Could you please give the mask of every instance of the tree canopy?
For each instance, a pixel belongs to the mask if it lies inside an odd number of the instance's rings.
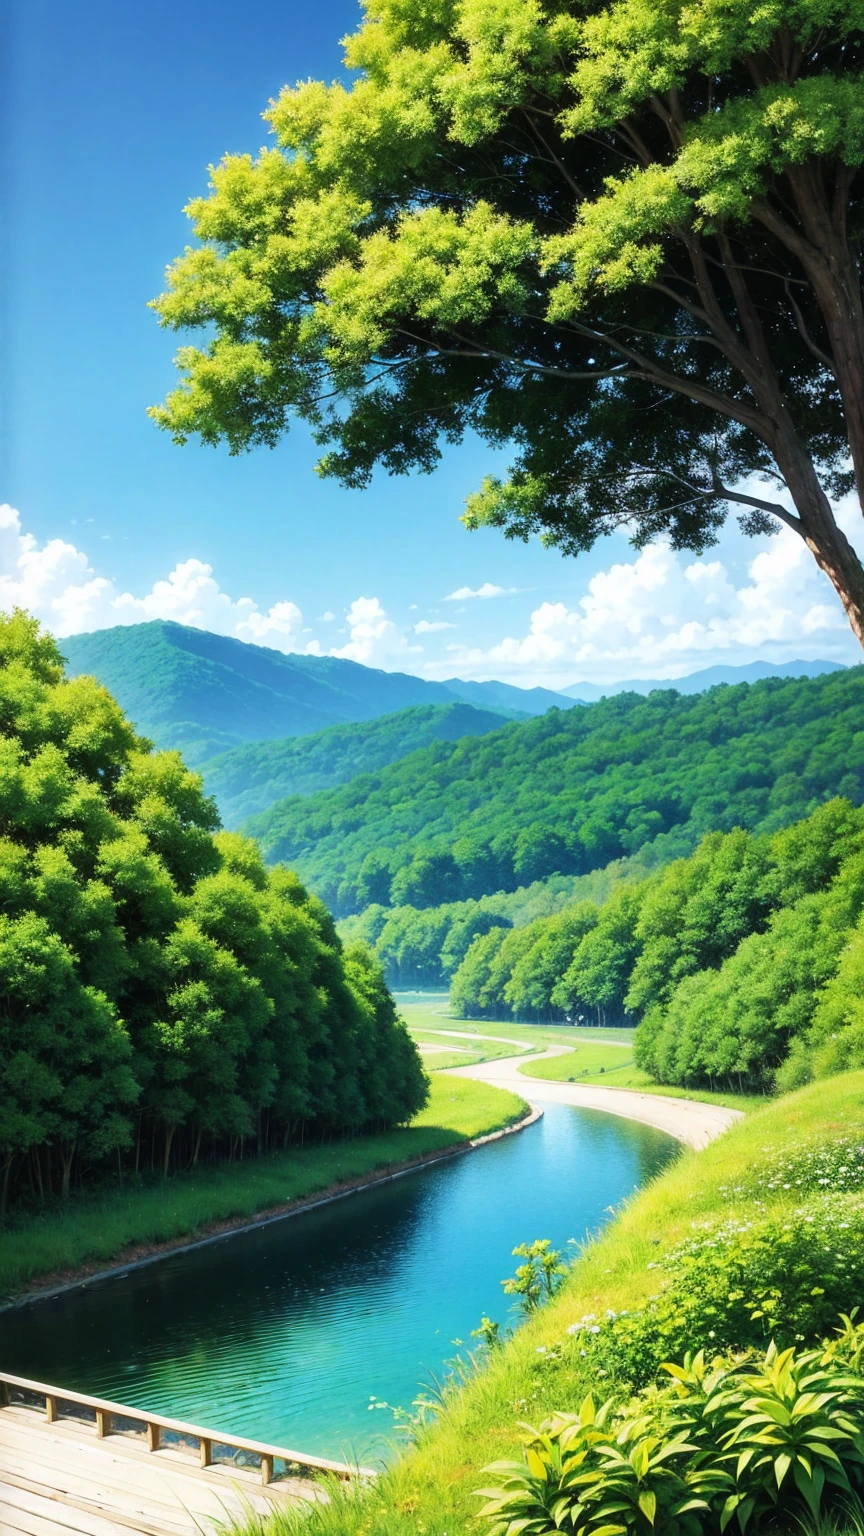
[[[69,1190],[71,1178],[90,1174],[109,1152],[139,1168],[143,1158],[162,1167],[235,1150],[242,1142],[257,1150],[299,1138],[310,1125],[323,1135],[407,1121],[425,1101],[426,1083],[417,1052],[397,1017],[377,961],[362,947],[343,950],[328,912],[288,869],[266,870],[254,842],[219,831],[215,806],[176,752],[157,753],[135,731],[106,690],[90,677],[66,679],[57,646],[26,614],[0,616],[0,1099],[0,1198]]]
[[[551,710],[540,718],[453,743],[436,742],[373,774],[362,774],[339,788],[282,801],[246,824],[269,860],[288,860],[340,917],[373,903],[428,908],[523,887],[553,875],[580,876],[644,849],[656,864],[692,850],[704,833],[741,826],[765,831],[789,824],[834,794],[864,799],[864,745],[860,733],[864,669],[856,668],[811,679],[771,679],[682,697],[670,688],[644,697],[627,693],[573,710]]]
[[[864,951],[864,811],[836,798],[790,828],[757,838],[741,829],[708,835],[689,858],[676,861],[636,885],[622,886],[601,905],[586,901],[513,929],[497,926],[473,938],[450,984],[453,1011],[464,1016],[554,1021],[571,1018],[611,1025],[636,1024],[636,1061],[664,1084],[769,1088],[778,1080],[790,1087],[818,1074],[864,1063],[864,1017],[860,997]]]
[[[370,0],[361,27],[346,43],[347,84],[310,81],[284,91],[265,114],[277,141],[257,157],[230,156],[212,171],[211,191],[187,208],[199,241],[169,268],[167,291],[154,303],[163,326],[206,330],[207,340],[179,348],[182,383],[152,415],[179,440],[226,441],[232,451],[276,442],[294,415],[311,423],[324,450],[320,468],[351,486],[366,485],[376,464],[394,472],[432,468],[443,448],[470,430],[516,454],[506,479],[488,478],[469,501],[465,520],[524,538],[536,531],[569,553],[588,549],[600,534],[626,526],[637,545],[665,533],[675,547],[704,548],[733,506],[751,534],[784,524],[800,535],[835,586],[857,637],[864,642],[864,568],[834,517],[829,497],[864,484],[864,322],[859,263],[864,151],[861,6],[858,0],[775,0],[758,8],[737,0],[436,0],[412,9],[398,0]]]

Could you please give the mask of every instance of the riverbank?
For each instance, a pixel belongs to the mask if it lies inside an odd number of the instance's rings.
[[[653,1094],[714,1104],[747,1112],[764,1107],[769,1100],[768,1095],[723,1092],[704,1089],[686,1089],[657,1083],[649,1074],[635,1065],[632,1054],[622,1062],[615,1059],[612,1047],[585,1045],[573,1049],[558,1046],[529,1059],[522,1066],[522,1076],[548,1081],[593,1083],[607,1088],[636,1090],[641,1094]]]
[[[771,1103],[738,1122],[704,1151],[685,1150],[670,1168],[632,1200],[574,1264],[559,1295],[528,1322],[461,1387],[448,1389],[436,1420],[418,1431],[417,1443],[360,1498],[339,1499],[304,1516],[302,1524],[281,1515],[254,1529],[260,1536],[369,1536],[479,1536],[476,1490],[490,1483],[483,1470],[492,1462],[521,1456],[520,1420],[536,1423],[557,1410],[575,1412],[590,1389],[600,1401],[604,1385],[593,1378],[570,1328],[591,1313],[602,1319],[610,1308],[617,1313],[637,1308],[658,1290],[663,1259],[709,1224],[734,1217],[737,1224],[774,1215],[784,1220],[802,1195],[773,1176],[779,1161],[822,1149],[829,1138],[859,1139],[864,1135],[864,1073],[859,1072],[819,1083]]]
[[[528,1090],[526,1069],[546,1061],[555,1066],[561,1055],[562,1047],[551,1047],[546,1053],[535,1055],[527,1061],[521,1056],[450,1068],[445,1075],[484,1082],[491,1086],[512,1091],[532,1091],[540,1101],[544,1099],[577,1107],[595,1109],[652,1126],[694,1149],[703,1148],[733,1125],[744,1114],[740,1108],[693,1099],[640,1092],[617,1087],[612,1088],[589,1083],[543,1079],[534,1074],[532,1088]]]
[[[8,1301],[52,1291],[97,1275],[109,1265],[122,1268],[201,1240],[212,1240],[250,1223],[276,1218],[367,1185],[374,1178],[390,1177],[443,1155],[450,1155],[528,1120],[529,1106],[519,1093],[434,1073],[429,1104],[408,1127],[316,1147],[296,1148],[264,1158],[199,1170],[133,1189],[103,1191],[100,1197],[73,1202],[68,1208],[29,1218],[6,1230],[0,1243],[0,1295]]]

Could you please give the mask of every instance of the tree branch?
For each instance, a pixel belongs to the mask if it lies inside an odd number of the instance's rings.
[[[808,349],[817,361],[821,363],[832,375],[836,377],[833,359],[827,354],[821,350],[812,338],[807,327],[802,313],[791,291],[788,281],[784,284],[788,300],[794,316],[797,327]]]

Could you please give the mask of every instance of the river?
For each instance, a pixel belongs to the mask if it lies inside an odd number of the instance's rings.
[[[661,1170],[679,1150],[671,1138],[649,1127],[602,1113],[549,1103],[543,1118],[524,1131],[349,1198],[102,1281],[82,1285],[53,1299],[0,1314],[0,1362],[7,1371],[295,1449],[368,1463],[385,1458],[395,1437],[393,1408],[406,1408],[470,1339],[482,1314],[513,1322],[500,1282],[516,1267],[510,1251],[519,1242],[546,1236],[562,1249],[608,1220],[609,1209]]]

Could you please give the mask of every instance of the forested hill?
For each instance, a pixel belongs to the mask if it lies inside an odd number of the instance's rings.
[[[287,795],[306,795],[347,782],[360,772],[375,771],[436,740],[451,741],[501,728],[502,714],[455,701],[451,704],[418,706],[379,717],[372,721],[330,727],[313,735],[250,743],[200,765],[206,788],[215,797],[224,823],[230,828]]]
[[[558,711],[453,744],[435,743],[375,774],[363,774],[342,787],[308,797],[287,799],[247,824],[270,861],[289,860],[342,915],[375,902],[423,907],[516,887],[555,873],[584,873],[653,843],[665,859],[690,850],[705,832],[741,826],[766,832],[794,821],[836,793],[860,804],[864,782],[864,666],[811,679],[769,680],[685,697],[669,689],[644,698],[625,694],[571,711]]]
[[[306,735],[336,724],[363,721],[416,705],[449,704],[461,696],[461,682],[435,683],[403,673],[380,671],[340,657],[288,654],[171,622],[155,621],[64,638],[61,644],[69,676],[93,675],[113,694],[139,730],[161,747],[179,749],[193,766],[247,741]],[[569,704],[562,696],[540,689],[525,690],[499,683],[464,685],[471,695],[467,702],[494,710],[507,719],[540,714],[554,703]]]

